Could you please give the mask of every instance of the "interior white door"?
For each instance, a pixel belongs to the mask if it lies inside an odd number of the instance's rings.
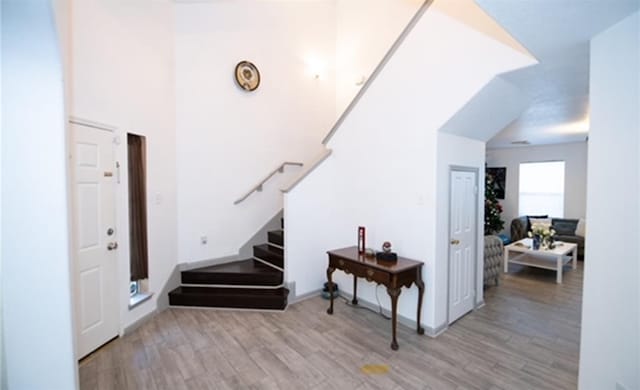
[[[113,132],[76,124],[72,124],[74,147],[72,152],[74,196],[73,200],[76,261],[74,265],[74,303],[77,338],[77,357],[82,358],[108,341],[118,335],[117,280],[115,216],[115,173]]]
[[[477,211],[477,205],[476,172],[452,170],[450,177],[451,188],[450,195],[450,219],[449,224],[450,228],[449,263],[449,323],[453,322],[474,308],[475,278],[477,223],[476,219]]]

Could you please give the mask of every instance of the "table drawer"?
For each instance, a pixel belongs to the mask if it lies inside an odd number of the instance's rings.
[[[388,283],[390,279],[389,273],[379,271],[365,265],[338,258],[331,258],[330,265],[336,268],[352,274],[358,277],[365,278],[366,280],[384,284]]]

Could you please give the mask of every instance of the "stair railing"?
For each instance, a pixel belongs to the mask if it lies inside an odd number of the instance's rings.
[[[284,173],[285,166],[298,166],[302,167],[304,164],[300,162],[292,162],[286,161],[282,163],[282,164],[272,171],[263,179],[250,190],[240,198],[234,201],[234,206],[242,202],[255,192],[261,192],[263,189],[263,185],[271,178],[278,173]]]

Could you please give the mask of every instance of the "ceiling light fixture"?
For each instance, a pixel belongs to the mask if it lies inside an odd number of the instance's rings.
[[[525,140],[521,140],[517,141],[512,141],[511,144],[516,145],[529,145],[530,143],[529,141]]]

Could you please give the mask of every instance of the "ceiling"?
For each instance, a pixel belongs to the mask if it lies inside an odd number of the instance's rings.
[[[640,8],[640,0],[475,0],[478,5],[493,18],[532,54],[538,59],[539,64],[501,75],[501,79],[521,91],[528,103],[521,114],[486,143],[488,148],[514,147],[512,142],[525,141],[535,145],[584,141],[588,135],[589,91],[589,42],[591,38]]]

